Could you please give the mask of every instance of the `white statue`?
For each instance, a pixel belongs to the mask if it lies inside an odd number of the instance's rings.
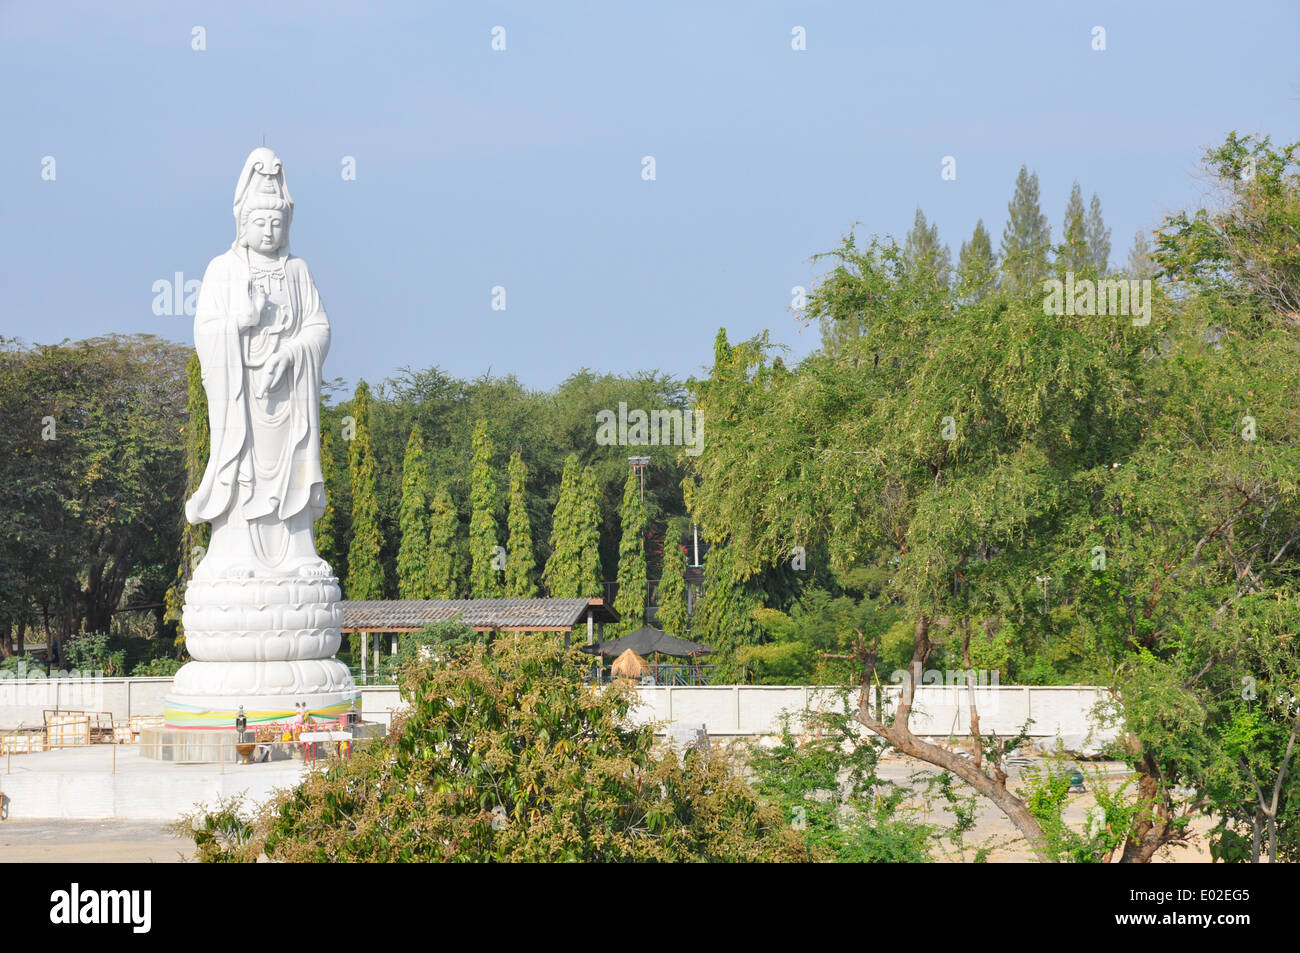
[[[196,309],[195,336],[209,408],[212,439],[208,465],[200,486],[185,507],[190,523],[212,523],[211,544],[198,574],[249,577],[266,571],[328,577],[330,569],[316,554],[310,529],[326,508],[320,461],[319,402],[322,367],[330,339],[329,322],[306,263],[287,252],[293,207],[281,163],[272,151],[262,146],[249,155],[235,192],[236,239],[230,250],[212,260],[205,273]]]
[[[212,523],[211,544],[187,586],[182,616],[188,649],[194,660],[181,669],[165,702],[165,722],[172,729],[231,727],[241,705],[250,724],[290,721],[301,703],[311,715],[327,719],[346,712],[358,695],[347,668],[333,656],[341,642],[341,592],[329,566],[316,553],[312,530],[326,503],[321,469],[319,407],[323,362],[331,339],[327,317],[307,265],[287,252],[293,208],[281,161],[263,146],[250,153],[235,190],[236,239],[232,248],[210,262],[201,285],[195,320],[195,337],[209,409],[211,441],[208,465],[198,489],[185,505],[188,521]]]

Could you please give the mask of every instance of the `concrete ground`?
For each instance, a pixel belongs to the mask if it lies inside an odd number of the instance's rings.
[[[143,862],[172,863],[192,858],[194,854],[192,841],[174,838],[163,822],[111,820],[103,821],[47,820],[8,820],[0,823],[0,863],[108,863]]]
[[[295,786],[306,769],[301,761],[283,760],[250,765],[228,764],[180,764],[143,758],[139,746],[117,745],[96,745],[0,757],[0,788],[5,800],[6,824],[14,821],[63,820],[171,821],[194,810],[197,804],[211,805],[239,795],[251,803],[264,803],[276,789]]]
[[[102,745],[0,759],[0,785],[9,807],[9,820],[0,821],[0,862],[173,862],[193,856],[193,842],[171,836],[170,820],[193,809],[198,799],[212,805],[219,798],[243,792],[253,800],[264,800],[274,788],[292,786],[305,770],[300,762],[273,762],[256,766],[165,764],[140,758],[138,748]],[[949,848],[949,856],[935,859],[957,862],[973,859],[976,848],[988,847],[990,862],[1032,861],[1033,857],[1007,818],[987,800],[977,797],[975,828],[966,834],[964,856]],[[938,773],[932,766],[895,755],[881,761],[880,777],[909,784],[918,794],[904,806],[916,809],[915,819],[949,827],[952,819],[941,804],[923,799],[913,777],[917,772]],[[1187,848],[1165,848],[1157,858],[1159,862],[1210,861],[1205,834],[1213,822],[1200,817],[1191,825],[1196,834]],[[1065,819],[1077,831],[1096,802],[1091,793],[1071,795]],[[1084,764],[1085,775],[1101,770],[1112,787],[1122,783],[1125,767],[1115,761]],[[1020,793],[1019,768],[1012,768],[1009,787]]]

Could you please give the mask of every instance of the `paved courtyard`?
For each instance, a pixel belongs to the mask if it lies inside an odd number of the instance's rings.
[[[173,837],[166,822],[114,820],[97,821],[59,820],[12,820],[0,822],[0,863],[41,863],[45,862],[104,863],[141,862],[174,863],[193,856],[192,842]]]

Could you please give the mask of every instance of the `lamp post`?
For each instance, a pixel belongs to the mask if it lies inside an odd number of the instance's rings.
[[[632,456],[628,458],[629,463],[638,474],[640,482],[640,498],[643,503],[644,499],[644,472],[650,461],[650,456]],[[649,597],[648,583],[645,592],[645,600],[646,604],[642,606],[643,615],[648,621]],[[644,552],[644,539],[642,542]]]
[[[629,463],[638,474],[640,482],[640,497],[644,501],[644,471],[650,460],[650,456],[632,456],[628,458]]]

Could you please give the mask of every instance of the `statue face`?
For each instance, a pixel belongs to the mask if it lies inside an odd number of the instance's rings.
[[[267,255],[272,254],[282,246],[284,240],[285,212],[277,210],[255,209],[249,213],[244,232],[244,242],[251,250]]]

